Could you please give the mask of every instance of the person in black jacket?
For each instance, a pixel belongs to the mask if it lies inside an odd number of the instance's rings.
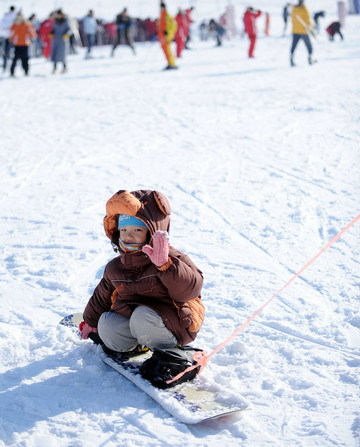
[[[328,26],[326,30],[329,36],[329,40],[332,41],[334,40],[334,36],[338,33],[342,41],[344,39],[343,35],[341,32],[341,23],[338,21],[334,21],[336,22],[333,22]]]
[[[286,3],[283,8],[282,15],[284,23],[284,27],[283,34],[285,37],[287,26],[288,20],[290,13],[289,14],[289,9],[291,5],[290,3]]]
[[[124,8],[122,12],[116,16],[117,34],[116,39],[113,46],[111,54],[112,58],[114,56],[114,52],[117,46],[121,44],[128,45],[132,50],[135,55],[136,53],[130,34],[130,28],[132,23],[130,18],[127,12],[127,8]]]
[[[319,18],[324,18],[325,16],[325,11],[319,11],[315,13],[314,13],[313,17],[315,25],[315,29],[318,33],[320,29],[319,22]]]

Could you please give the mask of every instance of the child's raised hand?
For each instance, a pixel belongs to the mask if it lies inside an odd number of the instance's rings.
[[[153,246],[145,245],[142,247],[142,251],[147,255],[154,264],[158,267],[164,266],[169,260],[169,247],[170,247],[168,235],[167,231],[161,231],[159,230],[154,233],[153,238]]]

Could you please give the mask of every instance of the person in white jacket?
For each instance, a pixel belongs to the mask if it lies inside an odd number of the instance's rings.
[[[0,36],[3,41],[3,71],[5,71],[7,66],[7,60],[9,59],[10,51],[12,45],[10,39],[10,30],[15,20],[16,16],[15,7],[11,6],[8,12],[4,14],[0,22]]]
[[[95,43],[95,39],[97,31],[97,23],[95,17],[94,19],[94,14],[93,10],[89,10],[87,15],[83,18],[82,24],[83,26],[83,31],[86,36],[87,44],[87,52],[86,57],[90,57],[91,49],[92,47]]]

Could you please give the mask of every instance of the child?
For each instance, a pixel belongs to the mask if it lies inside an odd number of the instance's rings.
[[[202,273],[188,257],[169,245],[168,236],[171,209],[166,197],[158,191],[140,190],[129,192],[121,189],[109,199],[106,205],[106,215],[104,219],[104,230],[119,255],[106,265],[103,277],[97,286],[84,311],[84,323],[81,334],[83,339],[87,339],[92,332],[97,333],[104,345],[112,351],[127,352],[139,349],[138,345],[162,349],[186,345],[195,339],[203,321],[204,309],[200,296],[203,280]]]

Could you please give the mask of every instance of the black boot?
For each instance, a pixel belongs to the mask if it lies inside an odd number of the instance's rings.
[[[143,345],[138,345],[133,349],[134,350],[121,352],[115,351],[102,344],[102,348],[105,354],[112,358],[115,362],[120,363],[123,361],[129,360],[129,359],[145,353],[146,352],[150,349]]]
[[[92,332],[89,334],[89,338],[96,344],[104,345],[104,344],[99,335],[97,334],[99,333]]]

